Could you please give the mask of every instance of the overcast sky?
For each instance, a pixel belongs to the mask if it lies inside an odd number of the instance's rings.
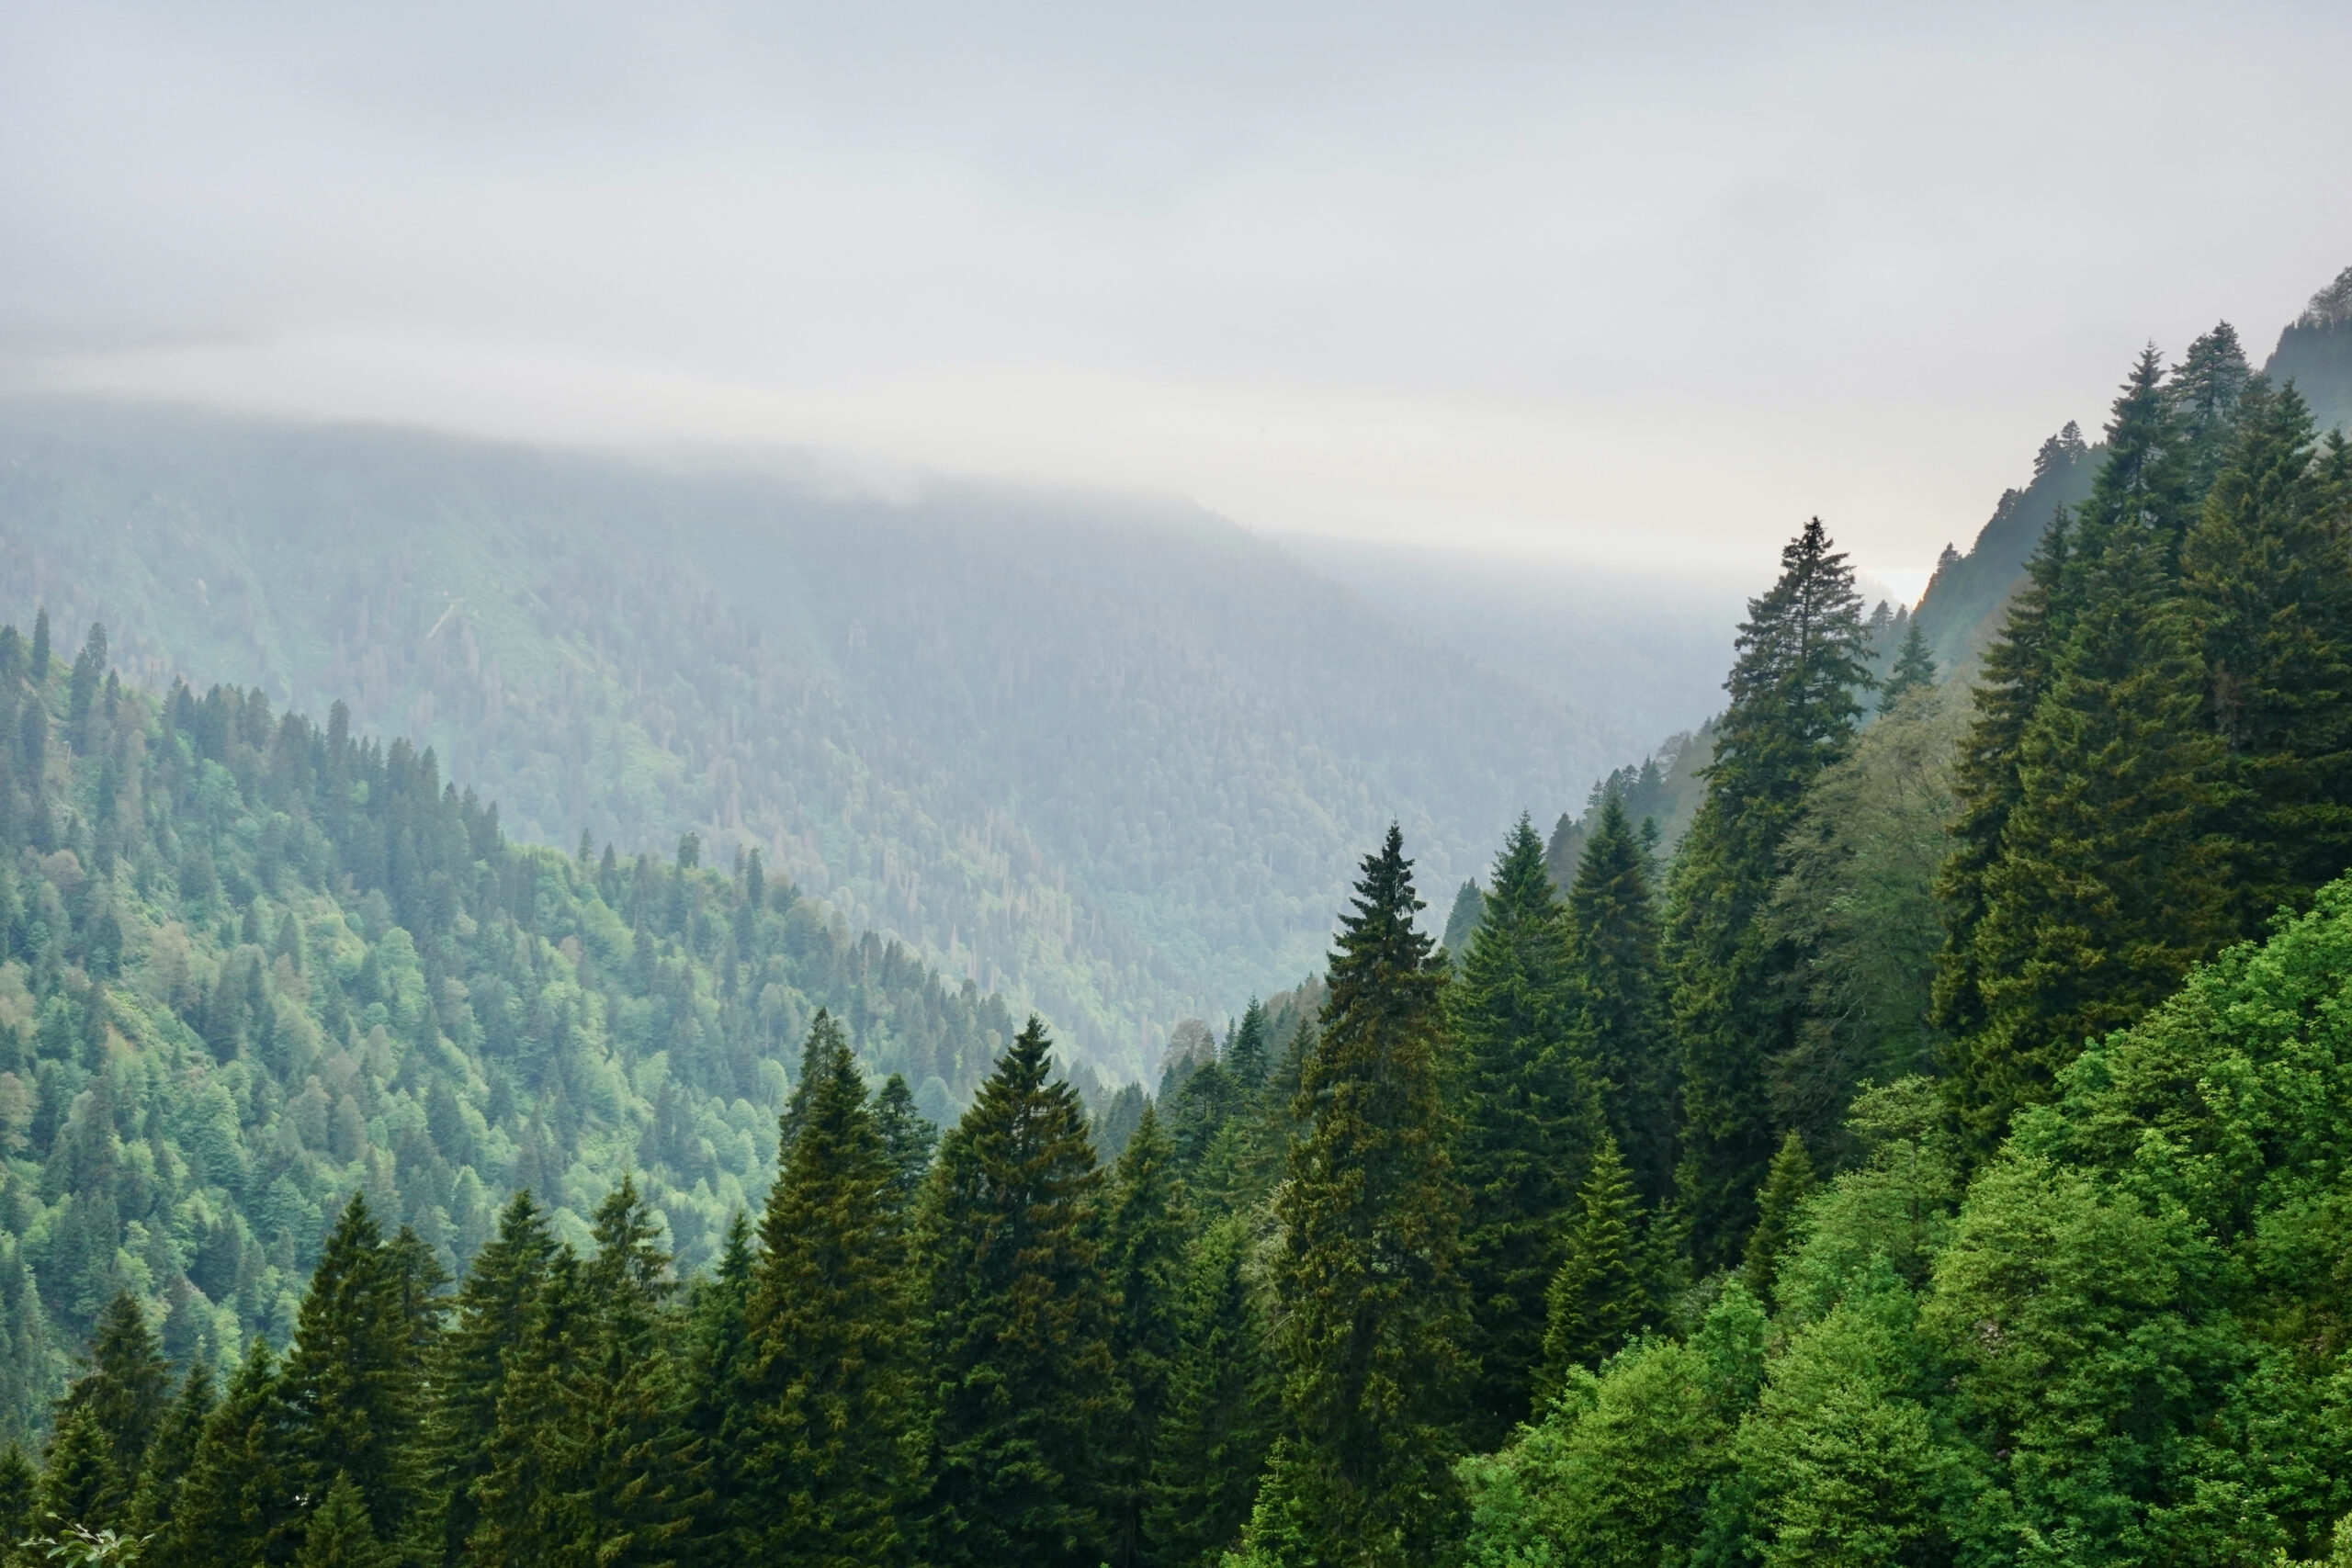
[[[1188,0],[1183,4],[533,5],[0,2],[0,372],[14,385],[72,385],[570,442],[776,446],[823,452],[852,474],[956,473],[1182,492],[1254,527],[1672,562],[1763,560],[1813,512],[1883,579],[1913,585],[1947,538],[1964,544],[2042,438],[2070,416],[2091,427],[2143,340],[2171,350],[2225,316],[2260,358],[2306,298],[2352,260],[2344,114],[2352,6],[1609,6]]]

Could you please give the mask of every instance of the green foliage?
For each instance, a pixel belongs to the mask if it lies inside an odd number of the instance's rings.
[[[1651,1320],[1659,1303],[1651,1296],[1653,1281],[1643,1253],[1638,1199],[1613,1139],[1603,1134],[1578,1197],[1579,1213],[1564,1238],[1561,1261],[1547,1288],[1542,1390],[1552,1396],[1569,1386],[1577,1370],[1589,1368],[1623,1348]]]
[[[1782,574],[1770,591],[1751,603],[1727,686],[1732,701],[1716,729],[1706,796],[1678,853],[1669,886],[1667,934],[1672,1020],[1681,1043],[1682,1180],[1697,1258],[1707,1269],[1735,1261],[1754,1218],[1753,1199],[1775,1145],[1765,1065],[1792,1048],[1800,1017],[1785,978],[1797,961],[1761,917],[1780,874],[1781,848],[1803,814],[1807,789],[1822,771],[1845,757],[1861,711],[1857,694],[1870,683],[1852,571],[1815,518],[1782,551]]]
[[[1586,1066],[1608,1128],[1633,1170],[1637,1188],[1649,1202],[1665,1202],[1670,1192],[1673,1158],[1676,1065],[1666,1024],[1658,915],[1652,897],[1652,857],[1618,792],[1606,794],[1582,854],[1567,908],[1567,1000],[1573,1013],[1577,1054]]]
[[[1564,1217],[1590,1154],[1600,1100],[1599,1086],[1575,1054],[1567,925],[1544,866],[1544,845],[1522,815],[1494,864],[1491,891],[1446,998],[1446,1018],[1456,1053],[1452,1168],[1469,1201],[1461,1234],[1459,1274],[1470,1308],[1464,1354],[1476,1367],[1469,1391],[1468,1438],[1475,1447],[1490,1447],[1528,1415],[1533,1376],[1544,1355],[1546,1286],[1558,1268]]]
[[[1792,1128],[1785,1136],[1770,1167],[1757,1200],[1757,1223],[1748,1235],[1743,1256],[1741,1276],[1747,1290],[1760,1299],[1771,1300],[1775,1275],[1783,1252],[1798,1238],[1802,1210],[1816,1187],[1815,1170],[1802,1136]]]
[[[379,1538],[362,1492],[346,1475],[338,1474],[305,1526],[301,1546],[294,1560],[297,1568],[386,1568],[397,1559]]]
[[[1179,1345],[1169,1380],[1168,1404],[1153,1455],[1145,1522],[1149,1560],[1162,1568],[1203,1568],[1239,1543],[1251,1512],[1279,1413],[1279,1382],[1269,1351],[1263,1309],[1251,1274],[1253,1240],[1250,1220],[1234,1215],[1210,1224],[1194,1242],[1188,1258]]]
[[[811,1030],[800,1122],[763,1213],[745,1319],[752,1361],[743,1394],[752,1450],[736,1458],[744,1477],[734,1533],[743,1553],[755,1560],[802,1562],[833,1568],[889,1562],[903,1556],[902,1516],[915,1490],[909,1447],[916,1424],[917,1378],[906,1324],[913,1303],[899,1167],[886,1143],[842,1030],[820,1012]]]
[[[1329,991],[1298,1089],[1295,1114],[1305,1129],[1290,1153],[1288,1182],[1276,1198],[1282,1237],[1271,1271],[1279,1313],[1273,1344],[1283,1380],[1283,1426],[1252,1518],[1251,1555],[1271,1563],[1421,1562],[1453,1530],[1458,1495],[1452,1477],[1466,1310],[1458,1269],[1463,1192],[1449,1162],[1439,1058],[1443,968],[1413,920],[1421,907],[1394,825],[1380,850],[1367,856],[1327,972]]]
[[[1185,1237],[1189,1225],[1182,1184],[1171,1173],[1172,1149],[1148,1107],[1114,1169],[1108,1224],[1108,1260],[1120,1302],[1111,1348],[1125,1398],[1112,1448],[1111,1562],[1125,1566],[1148,1562],[1146,1524],[1149,1488],[1182,1346]]]
[[[1894,666],[1880,690],[1881,712],[1892,712],[1912,693],[1932,689],[1938,679],[1936,666],[1917,618],[1910,620]]]
[[[1094,1568],[1109,1541],[1106,1445],[1119,1404],[1112,1347],[1116,1301],[1102,1252],[1102,1187],[1075,1091],[1051,1077],[1050,1041],[1035,1017],[1014,1041],[959,1124],[944,1139],[922,1223],[929,1269],[930,1353],[935,1393],[930,1440],[929,1561],[942,1565],[1019,1562]]]

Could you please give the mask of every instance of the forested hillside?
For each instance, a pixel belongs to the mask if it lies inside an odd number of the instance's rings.
[[[1424,640],[1276,548],[1196,512],[944,490],[899,505],[776,479],[676,471],[377,431],[280,427],[98,406],[17,404],[0,413],[0,612],[114,628],[117,662],[145,685],[221,680],[316,714],[342,700],[362,730],[407,736],[501,806],[520,837],[569,845],[584,829],[624,845],[669,844],[690,829],[718,849],[758,844],[769,863],[862,926],[894,932],[945,971],[1032,1000],[1114,1078],[1156,1068],[1168,1021],[1291,982],[1315,964],[1354,847],[1396,815],[1439,866],[1471,867],[1480,844],[1520,812],[1577,798],[1611,755],[1592,726],[1559,701]]]
[[[947,1117],[1013,1033],[1001,1002],[938,976],[899,943],[849,931],[751,856],[731,871],[702,866],[691,838],[674,858],[524,848],[506,840],[496,807],[443,780],[432,752],[355,739],[339,706],[323,728],[231,688],[153,694],[120,685],[97,631],[67,666],[41,619],[30,637],[0,628],[0,1296],[6,1307],[0,1426],[22,1438],[46,1425],[47,1404],[108,1299],[128,1291],[155,1321],[175,1360],[231,1366],[256,1332],[283,1342],[336,1208],[356,1190],[449,1271],[480,1248],[514,1187],[537,1193],[556,1235],[584,1243],[597,1202],[628,1171],[684,1265],[712,1261],[728,1220],[764,1191],[793,1064],[813,1012],[828,1006],[875,1070],[896,1074],[892,1115]]]

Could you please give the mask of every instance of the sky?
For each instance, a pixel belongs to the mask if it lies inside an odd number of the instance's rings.
[[[2331,6],[1682,6],[1201,0],[1187,4],[484,4],[6,2],[0,5],[0,387],[112,391],[311,418],[362,418],[569,445],[812,455],[850,482],[890,487],[936,473],[1182,495],[1261,531],[1682,570],[1760,566],[1813,513],[1881,581],[1914,591],[1948,539],[1965,545],[2044,437],[2071,417],[2094,430],[2132,355],[2232,320],[2258,361],[2308,296],[2352,262],[2340,113],[2352,7]]]

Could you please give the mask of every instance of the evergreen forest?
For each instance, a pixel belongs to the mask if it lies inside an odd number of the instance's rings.
[[[1868,608],[1828,528],[1804,522],[1738,627],[1722,711],[1544,828],[1521,814],[1475,881],[1426,886],[1401,824],[1367,836],[1318,973],[1169,1037],[1156,1083],[1105,1084],[1034,1014],[848,923],[750,849],[714,866],[701,843],[525,845],[427,750],[277,711],[262,691],[123,682],[101,626],[58,648],[46,616],[0,637],[0,1529],[19,1561],[449,1567],[907,1564],[953,1568],[1610,1568],[2352,1563],[2352,450],[2221,329],[2129,366],[2097,445],[2071,426],[1916,614]],[[2016,577],[1964,637],[1960,610],[2043,506]]]

